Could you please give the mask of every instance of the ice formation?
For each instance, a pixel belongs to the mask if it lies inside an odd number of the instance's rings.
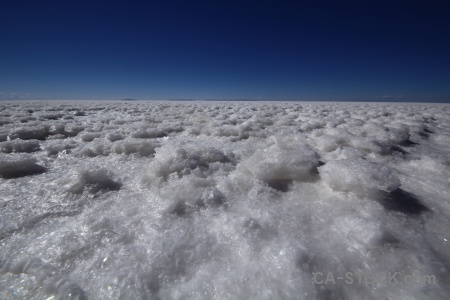
[[[450,106],[445,104],[260,102],[156,102],[134,101],[24,102],[0,102],[0,299],[449,299],[450,292]]]

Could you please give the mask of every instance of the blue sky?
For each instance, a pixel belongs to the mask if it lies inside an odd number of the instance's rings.
[[[0,99],[110,99],[239,98],[317,100],[385,100],[450,101],[450,1],[239,1],[45,1],[3,1],[0,6]]]

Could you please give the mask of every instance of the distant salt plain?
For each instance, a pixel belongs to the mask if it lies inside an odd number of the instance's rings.
[[[450,104],[257,102],[167,102],[123,101],[100,102],[2,101],[0,107],[0,299],[450,299]]]

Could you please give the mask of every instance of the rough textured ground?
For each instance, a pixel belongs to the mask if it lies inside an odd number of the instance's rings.
[[[0,102],[0,298],[5,299],[237,299],[448,299],[450,295],[450,119],[450,105],[354,103],[205,102],[26,102]]]

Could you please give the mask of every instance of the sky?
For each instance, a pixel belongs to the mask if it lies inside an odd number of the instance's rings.
[[[174,1],[170,0],[148,1],[16,0],[0,2],[0,99],[256,99],[311,100],[450,101],[450,0],[405,1],[320,1],[232,1]]]

